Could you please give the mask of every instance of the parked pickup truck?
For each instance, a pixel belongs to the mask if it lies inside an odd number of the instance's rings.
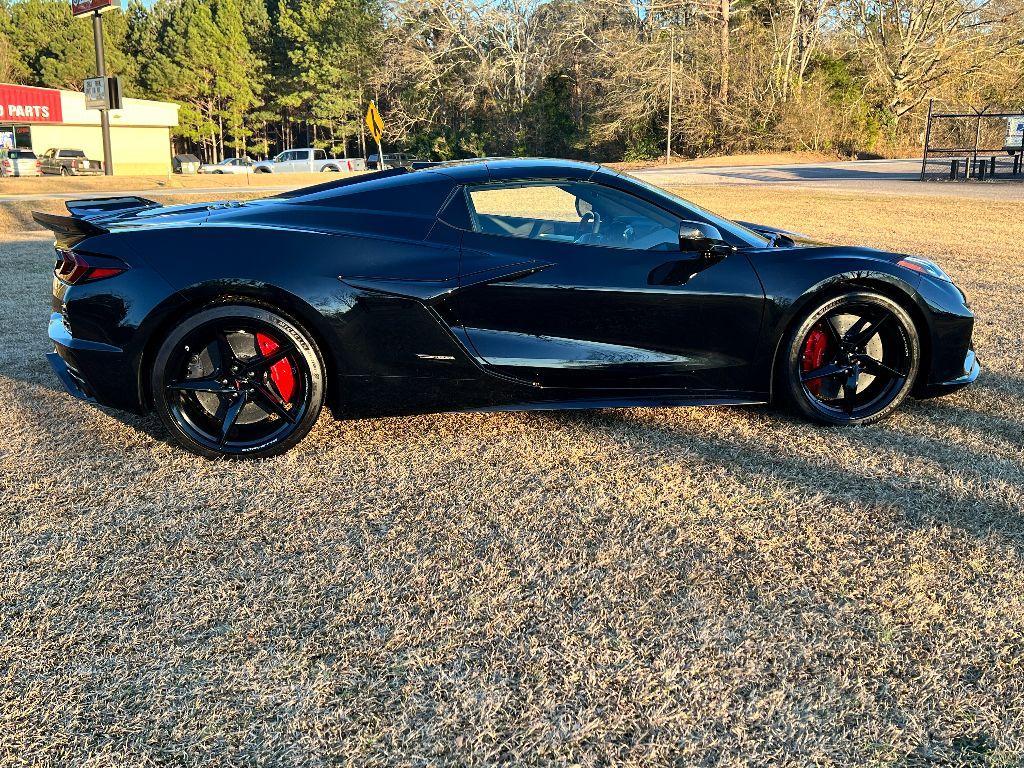
[[[45,151],[40,158],[42,174],[75,175],[98,175],[103,173],[102,161],[88,159],[83,151],[79,149],[52,148]]]
[[[362,158],[350,159],[329,158],[324,150],[311,148],[302,148],[283,151],[271,160],[257,162],[253,167],[253,173],[333,172],[365,170],[365,162]]]

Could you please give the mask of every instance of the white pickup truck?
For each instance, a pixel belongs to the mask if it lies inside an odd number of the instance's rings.
[[[355,171],[366,169],[365,160],[361,158],[345,159],[329,158],[324,150],[312,148],[289,149],[268,160],[255,163],[252,169],[254,173],[294,173]]]

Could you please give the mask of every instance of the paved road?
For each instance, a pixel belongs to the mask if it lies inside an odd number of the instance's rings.
[[[809,164],[752,166],[656,167],[631,172],[661,187],[674,184],[687,185],[766,184],[880,194],[956,196],[1019,200],[1024,198],[1024,182],[969,183],[919,182],[920,159],[897,159],[893,160],[844,161]]]

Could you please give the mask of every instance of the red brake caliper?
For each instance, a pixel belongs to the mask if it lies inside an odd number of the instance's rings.
[[[801,365],[801,370],[806,373],[821,367],[824,363],[829,341],[828,334],[819,326],[815,326],[806,339],[803,350]],[[816,395],[820,394],[823,379],[816,379],[806,383],[809,391]]]
[[[293,396],[295,386],[294,375],[288,359],[281,359],[269,367],[271,379],[284,401],[289,402]],[[256,338],[261,354],[267,356],[273,354],[279,347],[278,343],[265,334],[257,333]]]

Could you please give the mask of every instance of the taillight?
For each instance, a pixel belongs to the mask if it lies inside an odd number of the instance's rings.
[[[63,282],[74,285],[112,277],[120,274],[128,268],[123,263],[109,257],[97,257],[90,255],[91,262],[82,254],[69,250],[57,249],[58,258],[54,270],[55,276]]]

